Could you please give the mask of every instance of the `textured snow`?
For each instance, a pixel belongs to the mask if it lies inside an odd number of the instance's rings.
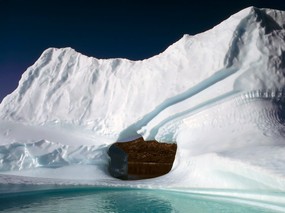
[[[46,50],[36,62],[23,75],[16,90],[5,98],[0,105],[0,184],[51,184],[68,185],[87,184],[103,186],[120,186],[154,188],[163,188],[186,191],[205,190],[204,193],[215,193],[211,190],[267,191],[284,193],[285,185],[285,21],[285,12],[276,10],[249,7],[237,13],[210,30],[193,36],[186,35],[157,56],[141,61],[132,61],[125,59],[98,59],[85,56],[70,48],[57,49],[53,48]],[[106,152],[109,145],[117,140],[126,140],[140,135],[147,139],[153,139],[171,143],[176,141],[178,148],[172,171],[167,175],[153,179],[137,181],[122,181],[111,178],[107,171],[108,159]],[[276,196],[274,202],[285,203],[283,198]],[[230,196],[242,196],[235,191]],[[265,202],[273,202],[270,196]],[[219,191],[220,196],[226,191]]]

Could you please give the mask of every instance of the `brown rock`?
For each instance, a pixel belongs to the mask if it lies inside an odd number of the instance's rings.
[[[144,141],[143,138],[139,138],[132,141],[126,142],[118,142],[114,144],[117,146],[128,154],[128,179],[140,179],[156,177],[163,175],[167,173],[171,170],[174,160],[176,152],[177,146],[178,145],[174,144],[160,143],[156,141]]]

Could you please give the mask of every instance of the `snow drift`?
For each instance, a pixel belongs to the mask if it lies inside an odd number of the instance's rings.
[[[78,171],[86,171],[86,165],[94,171],[93,176],[88,176],[81,173],[81,181],[87,179],[93,184],[102,185],[126,185],[134,187],[165,187],[186,190],[198,188],[215,189],[271,190],[284,192],[285,186],[285,40],[285,12],[276,10],[250,7],[239,12],[212,29],[194,36],[186,35],[157,56],[141,61],[132,61],[125,59],[98,59],[84,56],[70,48],[57,49],[53,48],[46,50],[35,64],[24,73],[17,89],[3,100],[0,106],[0,169],[4,175],[13,174],[23,176],[77,179]],[[178,150],[173,169],[168,175],[150,180],[127,182],[112,179],[106,171],[108,158],[105,152],[110,144],[116,140],[124,140],[141,135],[146,139],[155,139],[166,142],[177,142]],[[52,178],[45,183],[62,182]],[[2,176],[2,182],[8,180]]]

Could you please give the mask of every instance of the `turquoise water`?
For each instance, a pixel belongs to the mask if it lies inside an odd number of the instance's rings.
[[[186,193],[175,192],[159,190],[120,189],[116,188],[76,188],[74,189],[60,189],[46,190],[22,193],[17,193],[2,195],[0,197],[0,211],[7,212],[30,212],[28,213],[39,212],[43,213],[52,212],[60,212],[64,213],[71,212],[87,212],[106,213],[117,212],[140,213],[140,212],[153,213],[185,212],[202,213],[221,213],[225,212],[234,213],[251,213],[274,212],[273,210],[265,209],[255,206],[227,201],[212,199],[208,199]]]

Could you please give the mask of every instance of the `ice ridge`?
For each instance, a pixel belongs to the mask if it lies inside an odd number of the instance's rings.
[[[26,144],[27,143],[17,143],[17,142],[6,145],[0,145],[0,172],[11,171],[15,171],[28,169],[41,168],[57,168],[69,165],[77,165],[81,164],[88,165],[102,164],[105,157],[105,151],[102,147],[82,145],[76,146],[63,145],[58,143],[51,142],[46,140],[43,140],[35,142]]]

